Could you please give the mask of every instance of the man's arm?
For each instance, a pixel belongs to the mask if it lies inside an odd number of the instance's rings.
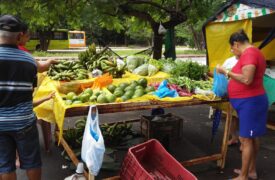
[[[51,64],[55,64],[59,62],[58,61],[54,59],[49,59],[45,61],[42,61],[36,60],[38,73],[39,72],[41,73],[47,71],[49,68]]]

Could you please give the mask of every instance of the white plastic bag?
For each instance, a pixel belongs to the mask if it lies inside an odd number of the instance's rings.
[[[158,31],[158,34],[163,35],[167,32],[167,31],[164,26],[160,23]]]
[[[125,64],[125,62],[121,59],[118,58],[116,61],[117,62],[117,66],[118,70],[122,70],[124,68]]]
[[[104,73],[102,71],[98,69],[94,69],[91,73],[93,78],[95,78],[100,76]]]
[[[98,112],[97,108],[95,105],[91,105],[93,106],[90,106],[83,137],[81,153],[82,160],[85,162],[90,172],[91,173],[96,176],[98,173],[102,165],[105,149],[105,147],[103,137],[101,131],[99,127]]]

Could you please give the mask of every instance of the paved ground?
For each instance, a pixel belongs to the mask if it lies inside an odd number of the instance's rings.
[[[208,119],[208,106],[202,105],[204,106],[196,106],[180,108],[174,108],[166,109],[166,112],[171,112],[182,117],[184,119],[183,134],[183,138],[175,144],[171,144],[171,154],[177,158],[180,161],[186,160],[197,157],[218,152],[220,149],[221,140],[224,124],[222,123],[216,136],[214,143],[210,143],[212,121]],[[233,169],[241,165],[239,148],[237,146],[229,148],[226,165],[225,169],[221,172],[216,168],[216,164],[212,162],[187,168],[195,174],[200,180],[219,180],[228,179],[234,177]],[[74,166],[70,167],[70,163],[61,157],[61,149],[52,144],[52,152],[47,155],[41,145],[43,161],[43,180],[62,180],[73,172]],[[264,180],[274,180],[275,174],[274,168],[275,166],[275,132],[268,129],[268,133],[261,139],[261,146],[258,158],[258,167],[259,179]],[[100,117],[100,121],[105,122],[109,122],[118,119],[130,119],[138,117],[141,115],[149,115],[150,111],[138,111],[132,112],[101,115]],[[118,172],[102,171],[96,179],[100,179],[112,176],[118,174]],[[23,171],[18,170],[18,180],[25,180],[27,179]],[[70,119],[68,120],[71,122],[74,120]],[[273,116],[274,122],[275,120],[275,116]]]

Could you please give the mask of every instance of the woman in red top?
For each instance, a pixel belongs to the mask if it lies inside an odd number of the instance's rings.
[[[240,175],[234,179],[238,180],[257,179],[256,166],[256,159],[259,148],[259,137],[266,133],[266,123],[268,107],[268,102],[263,85],[263,78],[266,66],[266,63],[263,54],[256,48],[251,45],[247,36],[243,30],[241,30],[232,34],[229,41],[231,46],[231,50],[235,55],[240,57],[236,65],[229,71],[221,67],[217,67],[217,72],[224,74],[230,78],[228,86],[228,92],[230,103],[237,112],[239,119],[239,138],[241,143],[242,155],[242,168],[233,171]]]

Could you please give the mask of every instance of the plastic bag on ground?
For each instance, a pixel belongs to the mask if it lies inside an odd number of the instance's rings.
[[[81,157],[82,159],[86,164],[89,170],[89,172],[96,176],[99,172],[100,169],[102,165],[105,149],[105,147],[103,137],[101,131],[99,127],[98,112],[97,108],[95,105],[91,106],[90,106],[83,137],[81,153]]]
[[[212,89],[215,95],[219,97],[223,97],[227,95],[227,91],[228,81],[225,75],[221,74],[216,72],[216,69],[214,69],[214,74],[213,89]]]

